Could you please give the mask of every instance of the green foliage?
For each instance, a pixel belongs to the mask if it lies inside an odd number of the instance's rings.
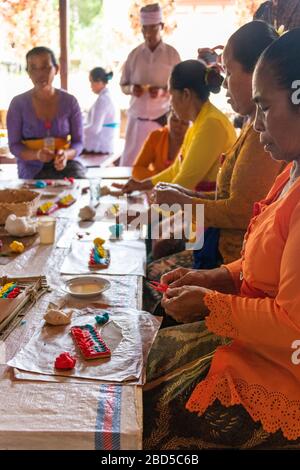
[[[77,10],[78,21],[80,26],[87,27],[92,23],[93,19],[101,13],[103,1],[101,0],[71,0],[70,5],[71,11]]]
[[[94,41],[94,37],[95,25],[100,25],[102,18],[102,10],[103,0],[70,0],[70,46],[71,52],[77,55],[79,50],[84,53],[82,46],[82,40],[86,42],[85,38],[89,41],[89,45],[85,52],[89,50],[91,37]]]

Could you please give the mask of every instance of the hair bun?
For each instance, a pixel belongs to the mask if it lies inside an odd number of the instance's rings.
[[[207,67],[205,81],[209,89],[209,91],[216,94],[220,92],[223,81],[223,78],[221,74],[220,75],[219,67],[215,66],[213,66],[208,68]]]
[[[112,71],[107,73],[106,74],[106,78],[108,81],[112,79],[113,77],[113,72]]]

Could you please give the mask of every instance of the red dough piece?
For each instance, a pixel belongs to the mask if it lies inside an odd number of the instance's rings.
[[[76,344],[79,348],[81,353],[85,359],[95,359],[109,357],[111,356],[111,352],[101,337],[96,329],[91,325],[87,325],[81,326],[76,326],[71,328],[71,332],[74,340]]]
[[[16,288],[13,289],[7,296],[7,298],[16,298],[20,293],[20,289],[16,287]]]
[[[74,368],[76,363],[76,359],[69,354],[68,352],[63,352],[65,353],[62,353],[56,358],[55,363],[55,368],[58,369],[63,369],[65,370]]]

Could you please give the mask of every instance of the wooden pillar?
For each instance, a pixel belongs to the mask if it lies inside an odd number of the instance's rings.
[[[69,0],[59,0],[59,13],[60,35],[60,66],[61,88],[68,90],[68,50],[69,40],[68,42],[69,34],[68,14],[69,4]]]

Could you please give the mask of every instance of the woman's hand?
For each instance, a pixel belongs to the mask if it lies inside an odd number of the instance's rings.
[[[55,152],[47,149],[39,149],[37,153],[37,160],[42,162],[43,163],[48,163],[52,161],[55,157]]]
[[[128,194],[136,190],[139,190],[140,186],[140,182],[131,178],[126,182],[128,183],[123,184],[117,183],[113,183],[112,186],[120,190],[120,194]]]
[[[118,189],[120,189],[122,195],[123,194],[129,194],[133,192],[134,191],[138,191],[149,190],[153,188],[153,186],[151,182],[151,180],[138,181],[133,179],[134,178],[130,178],[127,182],[126,184],[113,183],[112,186]]]
[[[211,288],[212,282],[212,277],[210,274],[210,270],[190,270],[186,274],[182,276],[173,282],[170,287],[174,288],[186,286],[188,285],[193,286],[197,286],[205,288]]]
[[[167,284],[172,288],[182,287],[187,285],[207,288],[211,288],[213,276],[211,274],[212,270],[198,270],[183,268],[178,268],[163,275],[161,279],[161,283]]]
[[[220,52],[219,56],[216,52],[216,50],[218,50],[223,51],[224,47],[223,45],[219,45],[212,48],[198,48],[198,60],[203,60],[207,65],[211,65],[220,62],[221,54]]]
[[[161,283],[164,284],[171,285],[176,281],[184,277],[185,275],[194,270],[187,268],[183,268],[179,267],[181,268],[177,268],[163,275],[162,276],[160,280]]]
[[[176,188],[171,186],[167,186],[157,185],[154,189],[153,193],[154,195],[154,202],[159,205],[161,204],[165,204],[169,205],[178,204],[184,209],[184,204],[192,203],[192,197],[188,196]]]
[[[207,270],[197,270],[182,268],[178,268],[163,275],[161,278],[160,282],[164,284],[168,284],[170,288],[176,288],[186,286],[198,286],[203,288],[212,289],[224,293],[237,295],[239,293],[230,273],[224,266],[218,268]]]
[[[183,323],[190,323],[201,320],[210,312],[204,303],[204,295],[211,291],[200,287],[192,286],[186,286],[179,288],[169,288],[164,295],[161,304],[167,314],[173,318],[178,322]]]
[[[165,182],[160,182],[154,187],[157,188],[172,188],[177,189],[177,190],[182,192],[185,193],[185,188],[178,184],[169,183]]]
[[[65,169],[68,160],[66,152],[63,150],[61,149],[57,151],[56,157],[54,161],[54,166],[57,171],[62,171]]]
[[[149,90],[149,94],[152,99],[154,99],[158,97],[161,93],[161,88],[153,86],[150,86],[148,92]]]
[[[155,186],[155,188],[162,189],[172,188],[177,190],[183,194],[189,196],[193,198],[196,197],[205,197],[205,193],[201,193],[191,190],[188,189],[180,185],[176,184],[161,182]]]

